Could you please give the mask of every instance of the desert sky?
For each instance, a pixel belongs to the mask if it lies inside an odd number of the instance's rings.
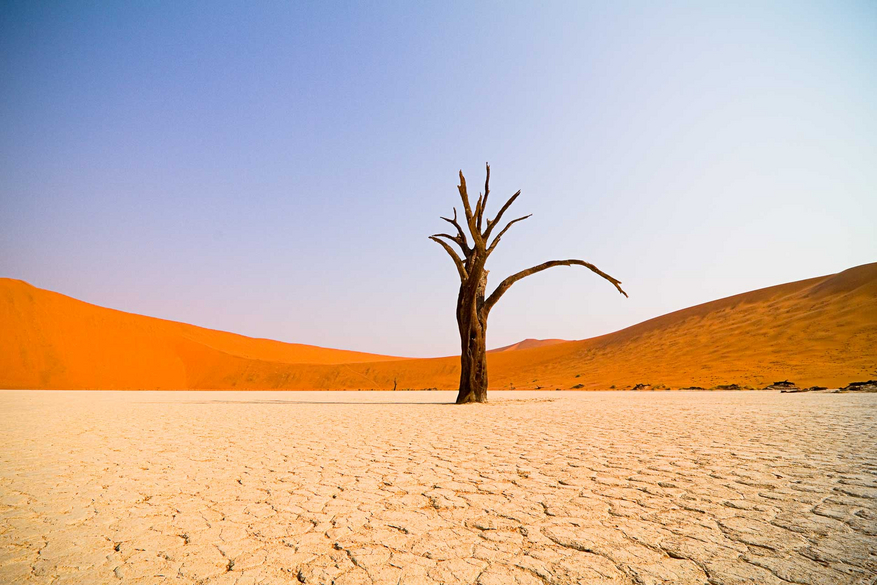
[[[396,356],[451,356],[458,348],[454,318],[456,272],[442,251],[425,237],[445,226],[438,218],[457,203],[456,174],[461,168],[476,187],[489,160],[496,201],[522,188],[516,209],[535,216],[508,234],[490,264],[490,282],[551,258],[584,258],[622,280],[631,298],[626,300],[585,271],[556,269],[516,285],[492,315],[487,343],[494,348],[530,338],[585,339],[616,331],[659,315],[740,293],[838,272],[877,260],[873,223],[877,207],[877,6],[866,1],[604,5],[581,3],[451,5],[447,3],[273,4],[156,3],[94,4],[4,3],[0,22],[0,275],[106,307],[262,338]]]

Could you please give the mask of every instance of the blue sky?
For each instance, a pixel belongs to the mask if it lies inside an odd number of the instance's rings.
[[[582,268],[556,268],[516,284],[492,313],[487,343],[496,347],[528,337],[587,338],[674,310],[744,291],[838,271],[877,259],[877,3],[628,3],[354,3],[5,2],[0,10],[0,274],[105,306],[262,337],[400,355],[449,355],[458,350],[454,318],[457,278],[451,261],[427,236],[445,228],[439,218],[457,204],[456,173],[461,168],[474,186],[483,182],[484,161],[492,163],[492,202],[523,189],[514,210],[535,215],[509,232],[490,263],[491,281],[548,259],[583,258],[624,281],[630,300]]]

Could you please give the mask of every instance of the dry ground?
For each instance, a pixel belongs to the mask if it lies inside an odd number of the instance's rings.
[[[492,393],[493,404],[461,407],[434,403],[452,399],[449,393],[42,392],[0,391],[0,581],[7,583],[536,583],[825,583],[874,583],[877,563],[877,395],[746,393]]]

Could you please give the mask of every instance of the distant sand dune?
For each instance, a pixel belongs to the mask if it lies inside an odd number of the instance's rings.
[[[640,383],[677,388],[695,386],[708,388],[723,384],[762,387],[776,380],[789,379],[801,385],[840,386],[856,380],[874,379],[877,369],[877,262],[830,275],[757,290],[674,312],[607,335],[581,341],[529,340],[489,353],[490,388],[625,388]],[[87,389],[392,389],[395,381],[399,388],[455,388],[459,373],[458,358],[407,359],[258,339],[102,308],[10,279],[0,279],[0,388]]]
[[[544,339],[544,340],[528,338],[520,342],[502,347],[491,350],[489,350],[489,353],[499,352],[514,351],[525,349],[530,349],[540,347],[544,347],[568,342],[568,340],[558,339]]]
[[[276,364],[341,364],[365,362],[397,361],[403,358],[259,339],[100,307],[53,292],[40,289],[18,280],[0,278],[0,387],[17,388],[175,389],[196,387],[207,371],[223,363],[269,362]]]

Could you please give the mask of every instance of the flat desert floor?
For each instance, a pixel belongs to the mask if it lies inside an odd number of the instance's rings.
[[[877,395],[746,393],[491,392],[492,404],[457,407],[448,392],[94,392],[0,391],[0,581],[7,583],[359,583],[604,584],[700,583],[815,584],[875,583],[877,561]]]

